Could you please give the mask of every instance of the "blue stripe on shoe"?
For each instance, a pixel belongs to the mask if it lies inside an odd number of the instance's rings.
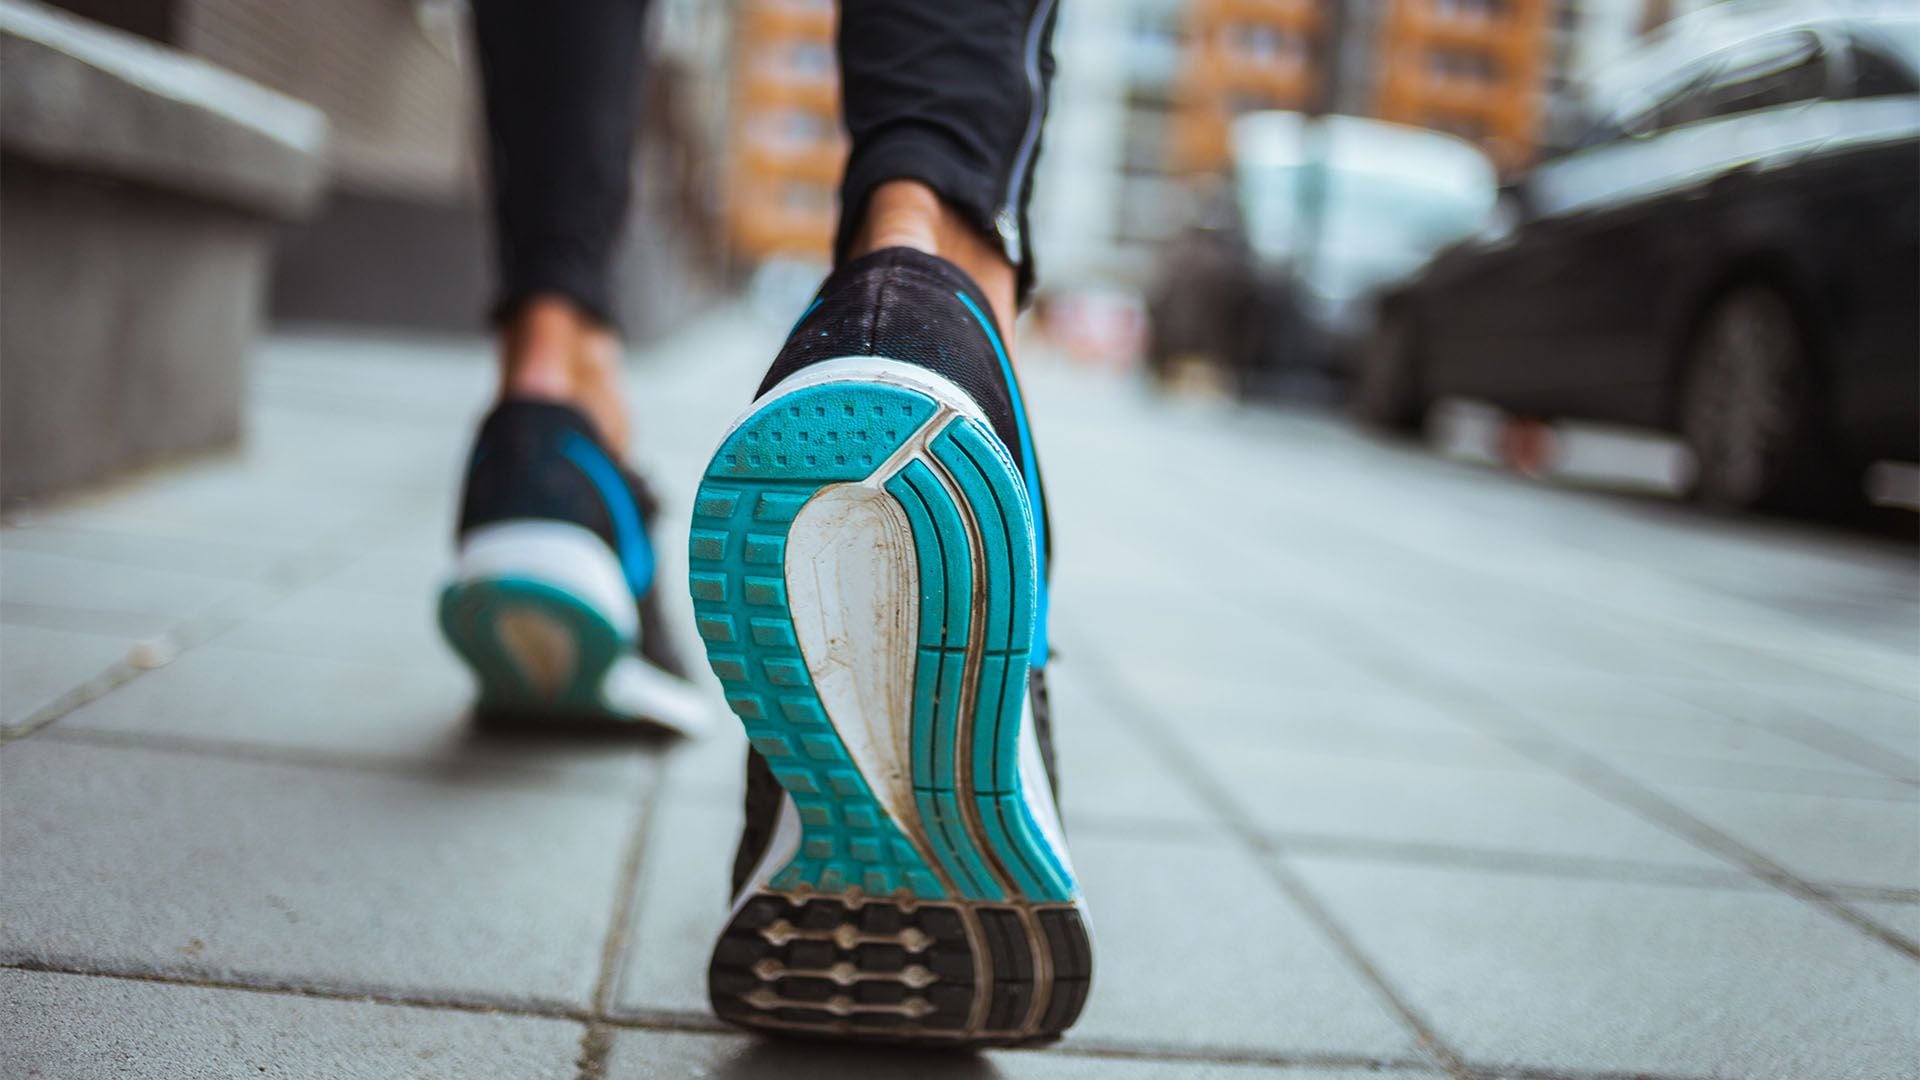
[[[798,332],[800,328],[806,321],[822,304],[824,297],[816,297],[794,323],[787,335],[788,339]]]
[[[1017,449],[1028,494],[1034,526],[1035,556],[1038,569],[1038,587],[1030,666],[1037,668],[1045,665],[1048,655],[1048,612],[1049,602],[1046,525],[1034,452],[1021,391],[1009,358],[991,319],[963,292],[956,291],[955,295],[963,303],[985,332],[1000,364],[1012,401],[1020,445]]]
[[[561,453],[585,474],[598,490],[612,520],[618,554],[630,590],[636,596],[644,595],[652,582],[655,570],[655,557],[635,499],[618,467],[596,443],[577,432],[568,432],[561,443]]]

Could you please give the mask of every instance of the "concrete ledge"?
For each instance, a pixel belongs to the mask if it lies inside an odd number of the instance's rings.
[[[326,120],[317,110],[175,51],[34,4],[0,0],[0,263],[6,293],[0,348],[0,497],[9,500],[60,491],[132,466],[231,443],[239,436],[247,354],[257,329],[275,227],[314,206],[325,179]]]
[[[0,0],[0,149],[43,164],[141,182],[276,217],[295,216],[312,207],[325,181],[326,119],[319,110],[185,54],[23,0]]]

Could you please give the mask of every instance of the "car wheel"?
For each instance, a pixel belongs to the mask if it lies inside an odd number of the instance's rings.
[[[1681,432],[1693,455],[1692,497],[1706,505],[1725,510],[1800,509],[1832,493],[1821,488],[1831,474],[1817,429],[1816,384],[1809,362],[1802,329],[1791,306],[1775,289],[1751,284],[1728,292],[1713,303],[1700,323],[1691,348],[1681,406]]]
[[[1402,307],[1387,311],[1361,351],[1354,396],[1355,409],[1363,421],[1380,429],[1410,434],[1423,430],[1429,405],[1425,395],[1419,329],[1412,315]]]

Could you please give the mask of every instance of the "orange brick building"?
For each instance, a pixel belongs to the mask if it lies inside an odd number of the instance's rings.
[[[835,218],[837,185],[847,149],[838,114],[838,79],[834,53],[835,9],[832,0],[745,0],[739,5],[736,28],[726,227],[733,254],[751,263],[774,255],[824,259],[829,256]]]
[[[1504,173],[1520,168],[1530,161],[1538,139],[1547,70],[1551,53],[1548,0],[1394,0],[1378,32],[1379,56],[1375,115],[1382,119],[1447,131],[1480,143]]]
[[[1176,86],[1177,119],[1168,143],[1169,167],[1175,173],[1222,171],[1230,157],[1229,130],[1232,119],[1243,112],[1270,109],[1301,109],[1307,105],[1318,81],[1315,41],[1325,17],[1315,0],[1188,0],[1183,61]]]
[[[1452,132],[1480,143],[1503,171],[1518,169],[1530,159],[1538,138],[1545,80],[1553,48],[1549,24],[1553,0],[1379,0],[1365,7],[1366,19],[1350,11],[1340,44],[1321,40],[1331,29],[1331,5],[1344,0],[1188,0],[1186,41],[1178,91],[1180,119],[1167,151],[1172,172],[1220,171],[1229,161],[1228,130],[1234,116],[1257,109],[1305,109],[1314,102],[1330,48],[1340,46],[1346,61],[1338,110]]]

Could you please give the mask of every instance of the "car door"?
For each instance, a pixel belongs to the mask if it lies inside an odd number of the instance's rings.
[[[1625,265],[1645,291],[1639,298],[1610,297],[1612,304],[1582,313],[1612,383],[1590,389],[1632,408],[1634,421],[1660,424],[1670,419],[1674,367],[1709,290],[1743,266],[1765,264],[1796,278],[1805,272],[1804,168],[1825,137],[1815,107],[1835,86],[1834,55],[1819,33],[1797,28],[1742,41],[1712,57],[1712,71],[1679,106],[1674,125],[1659,137],[1667,146],[1665,191],[1647,204],[1642,228],[1622,232],[1606,254]]]
[[[1522,187],[1527,221],[1510,240],[1455,276],[1459,279],[1447,302],[1457,320],[1471,323],[1474,333],[1461,335],[1471,354],[1458,358],[1463,391],[1511,409],[1550,415],[1595,415],[1594,403],[1577,392],[1605,381],[1611,356],[1602,346],[1605,312],[1642,290],[1636,269],[1615,250],[1628,242],[1622,233],[1646,230],[1649,205],[1661,196],[1665,166],[1657,136],[1676,114],[1674,106],[1704,80],[1704,70],[1697,65],[1678,69],[1590,138],[1585,148],[1540,166]]]

